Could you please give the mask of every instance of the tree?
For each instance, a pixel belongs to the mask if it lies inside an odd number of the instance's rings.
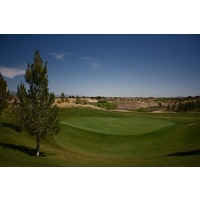
[[[171,108],[171,111],[176,111],[176,105],[174,103]]]
[[[61,101],[64,102],[65,101],[65,97],[64,93],[61,93]]]
[[[57,134],[60,130],[59,123],[57,118],[58,114],[58,108],[54,105],[55,96],[53,93],[49,93],[48,85],[47,66],[47,62],[43,65],[42,59],[40,56],[39,51],[35,51],[34,64],[28,64],[25,75],[25,80],[29,87],[27,92],[25,86],[21,81],[17,88],[17,93],[19,100],[15,108],[15,112],[21,121],[22,129],[29,133],[32,136],[36,137],[36,155],[39,156],[40,152],[40,140],[46,136],[51,135]]]
[[[170,111],[170,105],[168,103],[167,107],[167,111]]]
[[[76,104],[81,104],[81,99],[77,94],[76,100]]]
[[[184,111],[184,104],[180,101],[178,104],[177,108],[178,112],[180,112]]]
[[[8,104],[9,98],[9,92],[7,87],[7,83],[3,78],[2,74],[0,72],[0,116],[2,111],[2,110],[6,108]]]

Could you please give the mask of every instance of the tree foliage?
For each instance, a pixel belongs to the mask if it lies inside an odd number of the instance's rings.
[[[179,102],[177,103],[172,104],[171,108],[168,104],[167,110],[169,111],[184,112],[188,112],[192,111],[199,112],[200,110],[200,101],[198,97],[194,100],[186,100],[188,101],[184,100],[179,100]]]
[[[104,108],[109,111],[114,110],[117,108],[117,103],[115,102],[107,102],[104,104]]]
[[[42,59],[40,56],[39,51],[35,51],[34,64],[28,64],[25,75],[25,80],[29,87],[27,92],[25,86],[22,82],[17,86],[17,93],[19,101],[15,107],[15,112],[21,121],[21,125],[23,130],[36,137],[37,146],[36,147],[37,151],[37,155],[39,155],[40,149],[40,139],[45,137],[45,136],[57,134],[60,129],[57,117],[58,115],[58,108],[54,104],[55,97],[53,93],[49,93],[48,85],[47,66],[47,61],[44,65]]]
[[[66,101],[65,100],[65,94],[63,93],[61,93],[61,97],[60,97],[62,102]]]
[[[81,102],[82,102],[80,97],[77,95],[76,100],[76,104],[81,104]]]
[[[1,111],[7,107],[9,100],[9,92],[7,87],[7,83],[3,78],[2,74],[0,72],[0,114],[1,116]]]

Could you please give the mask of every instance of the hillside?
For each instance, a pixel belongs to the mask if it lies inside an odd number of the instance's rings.
[[[66,98],[63,102],[60,98],[56,98],[55,103],[58,107],[62,108],[73,107],[85,107],[99,109],[104,109],[103,104],[103,103],[108,102],[115,102],[117,105],[117,110],[132,111],[140,111],[144,112],[145,111],[151,112],[156,111],[164,112],[165,111],[172,111],[170,112],[178,111],[182,111],[179,104],[193,104],[189,106],[192,108],[186,108],[189,109],[184,111],[200,111],[200,96],[195,96],[197,97],[173,98],[157,98],[151,97],[147,98],[137,97],[126,97],[128,98],[122,97],[108,97],[81,97],[80,96],[78,104],[75,97],[73,98]]]

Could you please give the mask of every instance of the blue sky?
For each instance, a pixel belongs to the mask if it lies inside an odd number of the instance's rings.
[[[84,35],[80,34],[74,35],[18,35],[0,35],[0,70],[7,82],[10,90],[15,91],[21,80],[24,81],[24,75],[28,62],[32,63],[35,50],[39,50],[43,61],[48,61],[48,67],[49,87],[50,91],[58,95],[63,92],[70,95],[99,96],[121,96],[134,97],[138,96],[145,97],[153,96],[158,97],[193,96],[200,95],[200,35],[118,35],[120,34],[112,35]]]

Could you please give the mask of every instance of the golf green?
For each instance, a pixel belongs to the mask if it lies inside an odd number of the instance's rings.
[[[68,118],[64,119],[59,123],[66,125],[77,128],[90,131],[95,132],[106,134],[119,135],[138,135],[158,130],[169,126],[174,125],[174,122],[168,121],[167,120],[151,119],[142,117],[122,118],[115,118],[95,117],[78,117],[74,118]]]
[[[200,119],[198,113],[149,113],[127,112],[112,112],[110,118],[110,113],[106,111],[100,110],[81,108],[64,108],[59,110],[59,119],[61,130],[58,135],[50,136],[41,140],[41,157],[34,156],[36,140],[25,132],[19,132],[18,124],[5,110],[0,118],[0,166],[93,166],[196,166],[200,167]]]

